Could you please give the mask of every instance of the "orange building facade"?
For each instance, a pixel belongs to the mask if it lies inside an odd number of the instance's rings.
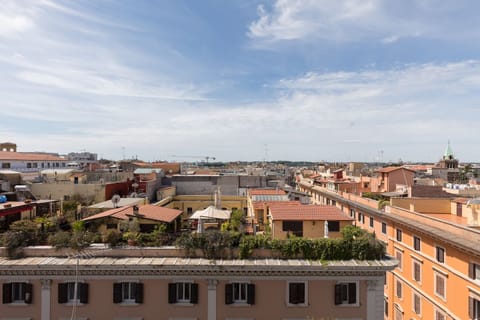
[[[448,320],[455,319],[480,319],[480,233],[476,226],[468,225],[472,209],[464,204],[463,211],[469,212],[469,217],[458,216],[458,204],[452,204],[453,211],[449,212],[449,200],[423,201],[412,199],[400,199],[397,204],[393,198],[392,203],[383,210],[378,210],[378,202],[348,193],[335,192],[316,186],[307,181],[297,184],[300,190],[311,194],[314,203],[335,205],[353,218],[356,225],[375,233],[377,238],[387,243],[387,253],[399,260],[399,266],[387,274],[384,288],[385,310],[384,318],[397,320],[422,319]]]

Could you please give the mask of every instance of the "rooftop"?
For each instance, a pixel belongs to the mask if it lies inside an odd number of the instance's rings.
[[[28,153],[16,152],[4,151],[0,151],[0,159],[4,160],[23,161],[68,161],[67,159],[60,157],[47,154],[39,153]]]
[[[353,219],[334,206],[318,205],[308,205],[296,204],[298,205],[284,206],[271,206],[270,211],[273,220],[301,220],[316,221],[335,220],[348,221]]]

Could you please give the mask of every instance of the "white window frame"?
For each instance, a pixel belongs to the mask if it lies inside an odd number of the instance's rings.
[[[308,281],[287,281],[286,286],[286,305],[289,306],[297,307],[302,306],[308,306]],[[303,283],[304,285],[304,301],[305,302],[296,304],[290,303],[289,299],[290,295],[290,284],[292,283]]]
[[[79,292],[80,294],[79,284],[84,281],[68,281],[64,282],[67,283],[67,304],[71,304],[74,303],[78,304],[80,303],[80,299]],[[77,297],[73,297],[75,294],[75,284],[77,283],[77,293],[76,291]]]
[[[445,320],[447,319],[446,314],[442,311],[438,309],[434,309],[434,320]],[[443,318],[438,318],[439,316]]]
[[[122,303],[129,304],[136,304],[136,297],[134,292],[132,292],[133,288],[132,287],[133,284],[138,283],[138,281],[124,281],[120,282],[122,288],[121,293],[122,291]],[[128,288],[128,293],[126,296],[125,292],[127,286]]]
[[[235,282],[231,282],[232,286],[232,300],[233,304],[248,304],[248,285],[251,283],[247,281],[233,281]],[[242,287],[241,289],[242,286],[245,294],[243,300],[241,296],[239,298],[239,295],[241,295]]]
[[[417,282],[421,284],[422,282],[422,262],[418,260],[413,257],[412,258],[412,279]],[[418,265],[419,267],[419,279],[416,279],[415,276],[415,265]]]
[[[413,313],[417,315],[421,315],[422,313],[422,300],[421,295],[420,295],[414,291],[412,293],[412,309]],[[415,298],[418,298],[419,303],[418,307],[419,309],[418,311],[420,312],[416,312],[415,307]]]
[[[335,284],[337,285],[347,285],[347,289],[348,288],[348,284],[353,283],[357,284],[356,285],[355,288],[355,297],[356,299],[355,303],[348,303],[348,297],[349,295],[347,290],[347,292],[346,297],[347,295],[347,299],[345,300],[342,299],[342,302],[336,306],[347,307],[356,307],[360,306],[360,298],[359,294],[360,290],[360,285],[359,281],[340,281]]]
[[[447,277],[446,275],[436,271],[434,271],[434,293],[435,295],[443,300],[446,300],[447,292]],[[443,296],[437,292],[437,278],[438,277],[442,278],[444,283],[443,288],[444,288],[444,292]]]
[[[11,292],[10,292],[12,304],[25,304],[25,299],[23,298],[25,295],[24,289],[25,291],[27,282],[23,281],[14,281],[16,282],[11,282]]]
[[[401,271],[403,271],[403,251],[399,249],[396,248],[395,251],[395,260],[396,258],[399,262],[397,268]]]
[[[446,263],[446,251],[445,247],[437,245],[435,245],[435,261],[439,263],[444,264]],[[442,249],[443,251],[443,261],[440,261],[438,258],[438,249]]]
[[[176,281],[174,282],[176,287],[176,299],[177,303],[182,304],[189,304],[191,303],[192,295],[192,284],[195,283],[191,280],[183,280],[181,281]],[[185,291],[188,287],[188,299],[185,298]],[[179,290],[180,287],[182,287],[182,290]],[[179,295],[181,294],[182,296]]]

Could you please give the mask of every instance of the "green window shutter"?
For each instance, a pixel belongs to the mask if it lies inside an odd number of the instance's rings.
[[[79,295],[80,301],[80,303],[85,304],[89,303],[88,302],[88,289],[89,287],[87,283],[78,283],[78,287],[80,296]]]
[[[247,303],[251,305],[254,305],[255,303],[255,285],[253,284],[248,284],[247,287]]]
[[[233,284],[226,284],[225,287],[225,304],[230,305],[228,304],[233,304]]]
[[[68,300],[68,284],[66,283],[59,283],[58,286],[58,303],[61,304],[66,303]]]
[[[336,283],[334,293],[335,305],[338,305],[342,304],[342,285]]]
[[[3,304],[7,304],[12,303],[12,284],[10,283],[5,283],[3,284],[2,293],[2,298]]]
[[[135,302],[138,303],[143,303],[143,298],[144,296],[143,291],[144,287],[143,283],[136,283],[132,285],[136,286],[135,287]]]
[[[168,302],[169,304],[173,304],[177,303],[177,288],[176,283],[169,283],[168,286]]]
[[[113,286],[113,303],[115,303],[117,304],[122,302],[122,283],[114,283]]]
[[[190,302],[193,304],[198,304],[198,284],[196,283],[192,283],[191,286],[191,297]]]

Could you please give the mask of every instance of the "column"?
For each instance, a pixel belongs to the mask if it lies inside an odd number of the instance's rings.
[[[376,277],[375,280],[367,280],[367,319],[384,319],[384,280],[383,276],[380,277]]]
[[[218,284],[218,280],[208,280],[208,320],[216,320],[216,304],[217,298],[216,289]]]
[[[51,280],[47,279],[42,279],[41,282],[41,320],[50,320],[51,310]]]

